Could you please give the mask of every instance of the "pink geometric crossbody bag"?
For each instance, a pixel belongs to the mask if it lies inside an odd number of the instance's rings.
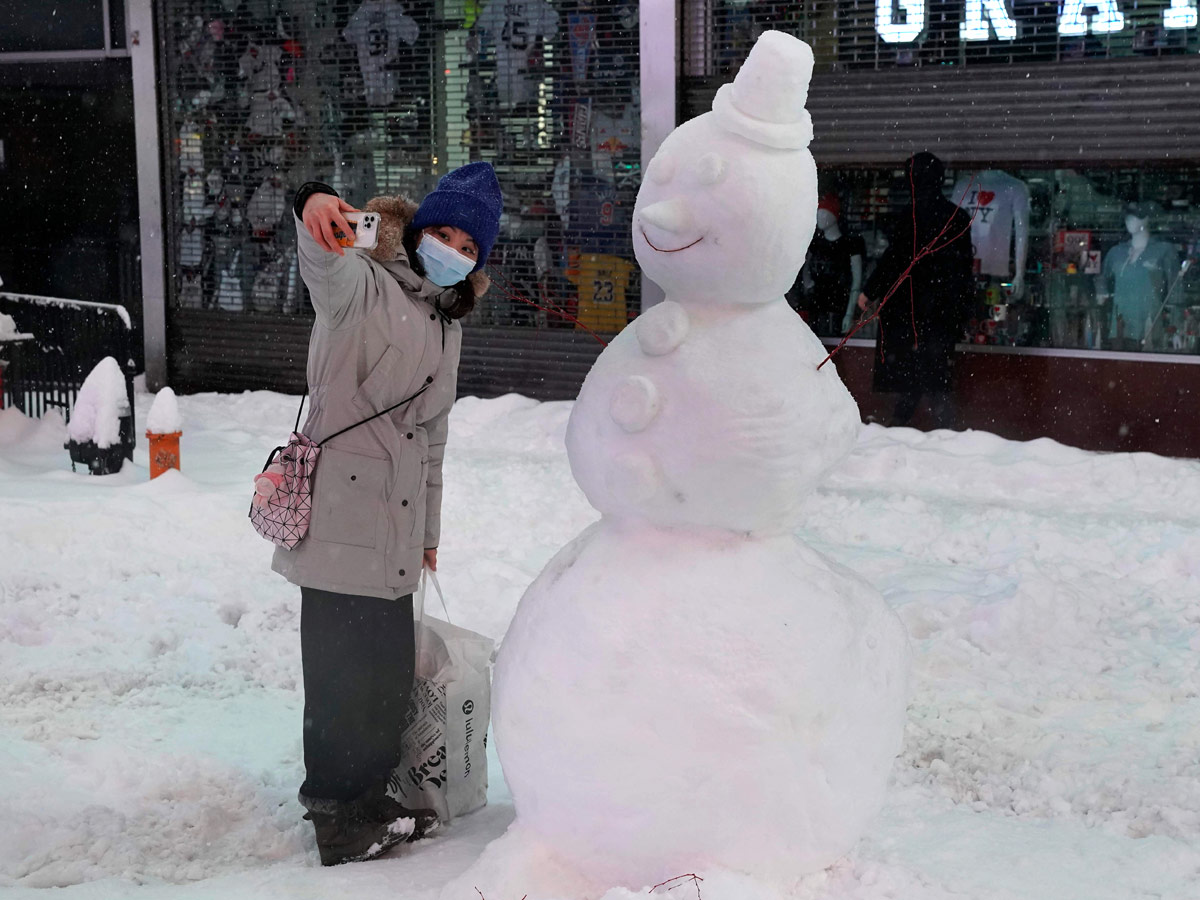
[[[310,524],[312,507],[312,481],[322,446],[330,440],[399,408],[419,397],[431,385],[427,382],[422,388],[403,400],[361,421],[340,430],[316,443],[299,431],[300,419],[307,393],[302,399],[294,428],[286,445],[273,449],[262,471],[255,479],[255,491],[249,513],[251,524],[260,535],[273,543],[286,549],[293,549],[306,536]]]

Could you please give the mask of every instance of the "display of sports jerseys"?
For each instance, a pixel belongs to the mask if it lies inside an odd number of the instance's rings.
[[[465,0],[464,9],[463,27],[469,29],[474,25],[478,18],[483,6],[483,0]]]
[[[179,132],[179,167],[184,174],[200,172],[204,169],[203,140],[204,135],[194,122],[189,119],[185,121]]]
[[[248,137],[277,137],[285,134],[285,126],[295,118],[293,105],[275,90],[252,95],[250,102],[249,115],[245,125]]]
[[[1012,251],[1015,221],[1028,222],[1030,203],[1029,190],[1023,182],[1004,172],[989,170],[966,176],[957,182],[949,199],[960,206],[972,218],[971,235],[980,274],[1005,278],[1012,276]]]
[[[280,87],[281,79],[279,68],[283,55],[283,50],[280,46],[251,44],[239,60],[239,73],[247,80],[246,89],[253,94],[276,90]]]
[[[196,269],[202,265],[205,251],[205,230],[193,217],[183,228],[180,233],[179,246],[179,260],[180,266],[190,269]]]
[[[207,202],[207,190],[205,177],[202,172],[192,172],[183,179],[182,190],[182,208],[185,219],[193,219],[204,220],[212,211]]]
[[[528,70],[529,56],[539,38],[549,38],[558,31],[558,14],[546,0],[492,0],[479,16],[476,24],[495,44],[497,92],[501,105],[511,107],[533,99],[536,80],[530,76]]]
[[[183,273],[180,284],[179,303],[183,307],[199,308],[203,306],[203,282],[201,273],[197,271],[189,271]]]
[[[237,248],[237,241],[243,221],[240,211],[233,208],[227,197],[222,196],[217,199],[208,229],[212,252],[213,264],[218,272],[225,269]]]
[[[412,45],[420,34],[417,21],[406,14],[403,7],[395,0],[364,0],[343,31],[343,37],[356,47],[363,80],[365,99],[369,106],[387,106],[392,104],[397,90],[397,74],[392,66],[401,54],[401,45]]]
[[[567,243],[580,246],[586,253],[609,254],[618,252],[628,241],[629,222],[617,202],[617,194],[610,177],[603,177],[590,170],[573,168],[570,173],[570,190],[565,231]]]
[[[590,56],[596,44],[596,15],[573,13],[568,16],[568,29],[572,77],[575,82],[586,81]]]
[[[281,254],[276,254],[272,248],[271,252],[265,255],[265,262],[260,263],[253,282],[248,300],[250,309],[269,312],[278,311],[281,304],[281,295],[285,284],[287,259]]]
[[[255,233],[260,234],[275,230],[288,206],[288,194],[279,179],[266,179],[255,191],[247,207],[247,216]]]
[[[590,118],[590,140],[594,172],[611,181],[613,157],[626,152],[637,151],[640,146],[640,119],[636,107],[632,104],[624,107],[618,117],[601,110],[592,110]]]
[[[231,311],[242,311],[244,307],[244,294],[241,279],[241,251],[237,251],[232,259],[220,275],[218,284],[217,303],[219,308]]]
[[[565,226],[569,221],[570,185],[572,165],[569,157],[564,157],[557,162],[552,176],[551,193],[556,213],[561,223]]]
[[[311,179],[329,184],[356,207],[375,195],[427,191],[440,173],[469,159],[485,159],[495,165],[505,196],[501,236],[493,253],[494,286],[478,304],[470,325],[572,330],[580,296],[579,259],[584,254],[583,317],[603,333],[620,329],[636,314],[641,282],[632,251],[630,219],[641,178],[641,137],[637,69],[639,42],[638,4],[630,0],[572,3],[549,0],[468,0],[450,5],[406,0],[349,0],[337,3],[281,3],[271,0],[164,0],[161,18],[164,180],[171,200],[165,205],[169,303],[185,302],[203,310],[313,314],[296,261],[291,205],[296,188]]]
[[[502,297],[490,304],[496,324],[513,325],[524,325],[533,323],[538,309],[533,304],[541,304],[543,300],[536,269],[535,249],[532,243],[505,239],[498,243],[488,263],[501,273]]]
[[[579,258],[578,270],[568,270],[567,276],[578,288],[577,320],[580,326],[596,331],[619,332],[628,322],[626,291],[630,277],[636,268],[631,262],[615,255],[582,253]]]

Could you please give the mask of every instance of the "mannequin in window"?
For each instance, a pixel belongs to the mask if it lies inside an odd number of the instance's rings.
[[[982,276],[1007,281],[1011,280],[1010,297],[1015,300],[1023,298],[1028,245],[1030,206],[1030,194],[1026,185],[1017,178],[999,170],[986,170],[964,176],[958,180],[949,199],[960,206],[972,217],[971,234],[974,247],[976,270]]]
[[[1172,282],[1179,268],[1179,259],[1174,245],[1154,238],[1148,230],[1154,209],[1153,204],[1131,203],[1125,209],[1125,226],[1130,238],[1109,249],[1105,256],[1097,288],[1097,301],[1103,309],[1111,297],[1111,311],[1103,315],[1108,325],[1109,345],[1115,349],[1137,350],[1154,345],[1156,335],[1161,334],[1164,313],[1160,314]]]
[[[819,201],[816,219],[816,231],[799,278],[800,307],[807,315],[810,326],[817,335],[832,336],[848,330],[862,282],[865,245],[860,235],[843,233],[840,224],[840,202],[835,194],[826,194]]]

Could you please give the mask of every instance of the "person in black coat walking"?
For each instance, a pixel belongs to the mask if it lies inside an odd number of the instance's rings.
[[[873,390],[900,393],[890,425],[905,425],[911,420],[923,395],[929,394],[935,427],[952,427],[956,418],[952,394],[953,353],[968,320],[974,290],[971,221],[967,213],[943,196],[944,164],[933,154],[921,151],[907,161],[906,170],[912,190],[911,203],[898,212],[890,244],[866,284],[857,304],[864,310],[881,301]],[[911,265],[911,272],[884,303],[885,298]]]

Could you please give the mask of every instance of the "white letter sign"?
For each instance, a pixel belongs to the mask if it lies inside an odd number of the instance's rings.
[[[989,39],[989,20],[997,38],[1001,40],[1015,40],[1017,36],[1017,27],[1006,6],[1005,0],[965,0],[964,20],[960,25],[960,36],[965,41],[985,41]]]
[[[876,30],[881,39],[889,43],[906,43],[916,41],[925,28],[925,0],[897,0],[904,13],[904,23],[895,23],[893,8],[896,0],[878,0],[876,7]]]
[[[1195,0],[1172,0],[1171,7],[1163,11],[1163,24],[1166,29],[1185,29],[1197,27],[1198,22],[1197,9],[1195,5]]]
[[[1093,34],[1120,32],[1124,27],[1124,17],[1117,6],[1116,0],[1100,0],[1100,2],[1085,2],[1085,0],[1065,0],[1058,28],[1059,34],[1066,36],[1086,35],[1090,29]],[[1094,7],[1097,11],[1091,16],[1084,15],[1086,7]]]

